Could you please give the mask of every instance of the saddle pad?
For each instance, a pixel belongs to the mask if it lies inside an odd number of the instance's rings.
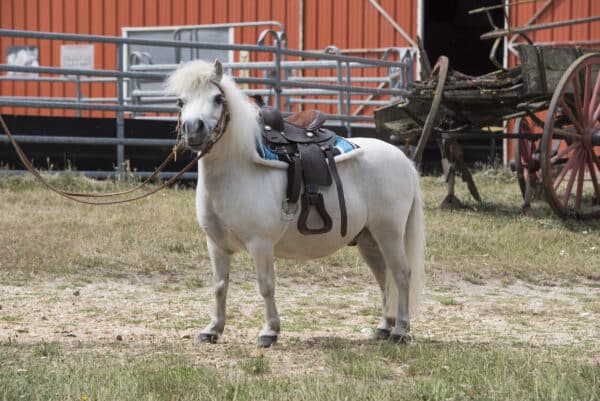
[[[346,154],[350,153],[355,150],[359,149],[359,146],[351,142],[345,138],[337,136],[334,146],[334,155],[337,156]],[[259,140],[257,140],[257,152],[261,159],[266,160],[279,160],[278,155],[274,153],[266,146]]]

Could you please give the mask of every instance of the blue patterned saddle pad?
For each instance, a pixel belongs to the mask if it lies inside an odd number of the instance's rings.
[[[359,149],[359,146],[349,141],[345,138],[336,135],[336,141],[334,145],[334,155],[336,156],[344,154],[349,153],[356,149]],[[278,155],[271,151],[262,141],[258,140],[257,143],[257,151],[260,157],[265,160],[281,160]]]

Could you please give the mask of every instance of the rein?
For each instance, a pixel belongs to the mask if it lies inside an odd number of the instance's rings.
[[[130,189],[118,192],[106,193],[83,193],[64,191],[54,186],[47,181],[33,165],[13,136],[1,115],[0,116],[0,123],[11,144],[15,150],[20,160],[30,173],[42,184],[47,188],[61,196],[73,201],[84,204],[95,205],[109,205],[120,204],[140,200],[158,192],[175,182],[181,176],[192,168],[196,162],[206,155],[219,140],[226,130],[230,120],[230,112],[224,97],[223,108],[217,124],[210,134],[206,144],[200,151],[196,157],[185,166],[182,170],[158,187],[146,193],[129,198],[105,201],[95,201],[84,198],[103,198],[114,197],[129,194],[139,190],[143,188],[165,168],[167,164],[176,158],[177,153],[183,146],[181,142],[182,135],[181,130],[181,113],[178,118],[178,123],[176,128],[178,141],[169,155],[155,171],[140,184]],[[218,82],[212,81],[220,91],[224,96],[224,92]]]

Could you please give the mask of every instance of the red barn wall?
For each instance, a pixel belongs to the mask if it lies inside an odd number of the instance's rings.
[[[22,29],[36,31],[121,36],[121,27],[186,25],[271,20],[279,21],[285,26],[288,36],[288,47],[293,49],[320,50],[331,44],[341,48],[377,48],[409,45],[376,10],[367,0],[336,1],[332,0],[105,0],[0,0],[0,26],[4,29]],[[12,82],[0,81],[0,94],[22,96],[48,96],[75,97],[75,84],[32,82]],[[40,66],[60,66],[60,41],[0,38],[0,58],[6,63],[6,47],[12,45],[38,45]],[[382,6],[412,38],[416,37],[417,27],[417,0],[379,0]],[[95,69],[116,69],[116,46],[95,43]],[[115,84],[95,84],[84,85],[83,92],[86,97],[107,97],[116,96]],[[255,44],[259,33],[263,27],[236,30],[235,43]],[[51,110],[27,110],[20,108],[2,108],[3,113],[55,115],[74,115],[75,111]],[[82,116],[101,116],[109,113],[83,111]],[[299,40],[300,22],[304,27],[303,44]],[[300,8],[304,9],[304,18],[300,20]],[[381,53],[370,56],[380,57]]]

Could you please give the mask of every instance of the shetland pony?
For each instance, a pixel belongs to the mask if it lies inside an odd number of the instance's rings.
[[[217,60],[212,64],[197,60],[183,65],[170,75],[166,83],[167,92],[179,96],[180,116],[180,134],[185,145],[193,151],[204,153],[198,163],[198,177],[196,193],[196,210],[198,223],[206,234],[207,247],[213,271],[216,307],[212,321],[198,336],[198,341],[214,343],[224,332],[226,303],[232,254],[245,250],[252,256],[257,274],[260,293],[264,299],[266,320],[258,339],[258,346],[269,347],[277,341],[280,330],[280,321],[275,300],[274,262],[277,257],[299,259],[324,257],[353,242],[372,271],[382,292],[382,318],[374,333],[376,338],[403,342],[409,340],[410,317],[417,311],[424,282],[424,260],[425,240],[423,207],[418,174],[409,159],[397,148],[380,140],[367,138],[351,138],[360,149],[336,158],[339,175],[343,184],[348,217],[346,237],[340,235],[340,210],[335,186],[320,188],[325,200],[325,205],[334,222],[332,230],[324,234],[303,236],[297,229],[298,207],[286,203],[286,170],[283,162],[262,160],[256,149],[263,128],[257,107],[251,103],[230,77],[224,75],[221,63]]]

